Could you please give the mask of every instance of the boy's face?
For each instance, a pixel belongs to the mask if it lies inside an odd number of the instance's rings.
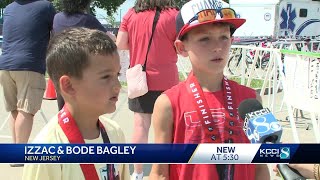
[[[187,38],[183,41],[177,40],[175,43],[178,53],[186,57],[189,56],[191,62],[193,67],[193,70],[198,71],[212,73],[223,73],[223,70],[228,60],[229,56],[229,51],[231,46],[232,40],[230,33],[230,26],[226,24],[206,24],[195,28],[189,32],[188,31]]]
[[[120,69],[120,63],[119,56],[117,52],[112,55],[107,56],[103,55],[89,55],[89,66],[83,71],[83,75],[82,79],[73,79],[73,87],[75,91],[74,99],[76,99],[77,106],[78,106],[82,109],[86,109],[86,111],[95,114],[101,115],[107,113],[113,113],[116,109],[116,104],[121,87],[118,77]]]

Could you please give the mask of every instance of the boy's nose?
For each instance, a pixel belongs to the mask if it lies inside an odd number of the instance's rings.
[[[210,44],[211,50],[211,51],[215,52],[220,51],[222,50],[223,46],[220,40],[219,39],[215,39],[211,41],[211,46]]]
[[[118,93],[120,92],[122,85],[121,87],[120,81],[117,81],[114,87],[113,88],[114,91]]]
[[[214,52],[218,52],[222,50],[222,47],[218,45],[214,45],[216,46],[213,46],[212,51]]]

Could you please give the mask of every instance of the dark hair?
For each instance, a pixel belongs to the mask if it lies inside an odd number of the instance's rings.
[[[153,10],[157,8],[161,10],[165,9],[174,8],[178,10],[180,9],[175,5],[175,0],[136,0],[135,4],[133,8],[134,9],[136,13],[142,12],[148,10]]]
[[[72,28],[64,31],[56,35],[50,40],[47,52],[46,60],[47,64],[47,70],[50,77],[55,85],[57,90],[59,90],[59,80],[61,76],[66,75],[80,79],[82,78],[82,74],[84,69],[88,67],[89,63],[89,55],[112,55],[117,52],[117,47],[115,44],[107,34],[101,31],[84,28]]]
[[[90,2],[91,4],[91,0],[60,0],[62,3],[62,11],[66,13],[67,14],[71,14],[80,13],[89,8]]]

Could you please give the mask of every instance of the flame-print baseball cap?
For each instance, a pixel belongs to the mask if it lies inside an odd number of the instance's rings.
[[[235,30],[245,23],[246,19],[237,18],[237,14],[233,9],[229,7],[229,4],[221,0],[190,0],[189,2],[183,5],[176,18],[176,30],[178,34],[178,39],[179,39],[188,32],[194,28],[204,24],[215,23],[228,23],[232,25]]]

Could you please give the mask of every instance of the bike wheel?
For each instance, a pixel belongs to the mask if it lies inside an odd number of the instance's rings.
[[[238,62],[239,56],[235,55],[230,57],[228,62],[227,65],[228,72],[232,75],[237,75],[237,70],[240,63]]]

